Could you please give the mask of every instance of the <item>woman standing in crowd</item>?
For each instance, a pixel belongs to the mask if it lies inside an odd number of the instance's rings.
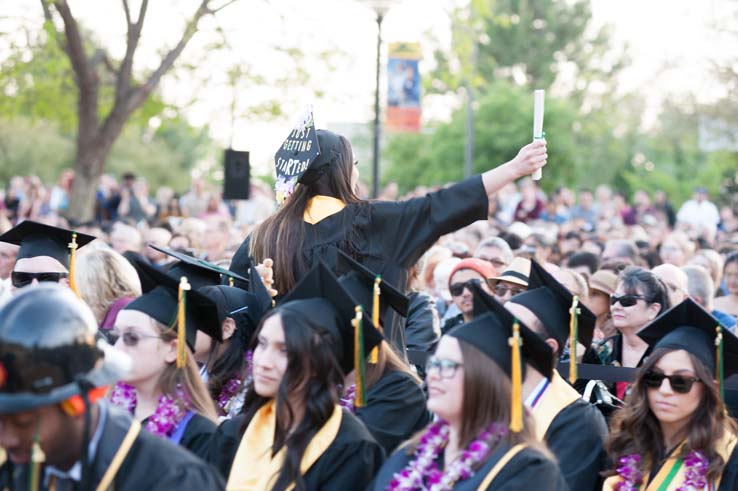
[[[216,428],[216,411],[207,389],[200,378],[194,356],[194,348],[197,331],[201,330],[215,339],[221,339],[216,307],[210,300],[195,291],[179,292],[185,296],[185,307],[177,295],[180,282],[142,262],[135,262],[145,294],[121,309],[110,336],[116,347],[130,355],[133,368],[111,391],[110,398],[114,404],[130,411],[147,430],[182,446],[196,453],[204,448]],[[183,326],[178,311],[183,308],[185,317]],[[183,334],[187,346],[182,346],[181,334]],[[179,334],[183,327],[186,332]]]
[[[523,416],[520,395],[521,374],[520,353],[514,354],[509,346],[520,341],[516,326],[504,325],[490,314],[484,314],[456,328],[441,338],[434,356],[429,359],[426,370],[429,396],[428,407],[439,419],[393,454],[381,469],[373,485],[373,491],[402,491],[432,489],[516,491],[526,489],[541,489],[542,484],[551,491],[568,489],[558,467],[536,443],[531,420]],[[516,378],[517,388],[510,377]],[[518,401],[512,398],[516,391]],[[516,426],[524,420],[522,427]]]
[[[366,489],[382,462],[385,453],[361,422],[338,404],[338,387],[354,366],[355,337],[351,322],[355,315],[355,302],[341,286],[333,274],[319,262],[284,301],[264,317],[254,339],[253,380],[248,388],[242,414],[222,424],[211,441],[206,459],[228,477],[228,490],[321,490]],[[382,340],[379,333],[364,317],[362,341],[365,349],[371,350]]]
[[[714,302],[714,307],[719,310],[734,316],[738,316],[738,252],[733,252],[727,256],[724,264],[723,273],[723,277],[727,291],[725,296],[716,298]]]
[[[717,380],[738,371],[738,338],[726,330],[716,333],[718,321],[691,299],[687,299],[654,321],[639,334],[654,350],[639,370],[625,408],[616,413],[607,447],[614,468],[603,489],[607,491],[640,489],[645,491],[668,490],[715,490],[724,491],[738,489],[737,423],[728,416]],[[721,336],[724,361],[716,357],[716,334]]]
[[[356,188],[359,176],[351,143],[344,137],[326,130],[315,131],[310,114],[302,134],[310,135],[306,140],[288,139],[276,155],[279,191],[289,195],[279,210],[259,225],[240,247],[233,259],[230,270],[243,275],[248,255],[260,263],[269,258],[274,260],[275,288],[282,294],[289,292],[308,269],[321,259],[334,268],[339,248],[382,276],[383,280],[403,290],[407,285],[408,270],[439,237],[459,229],[475,221],[487,219],[488,201],[503,186],[542,167],[547,159],[545,140],[538,140],[522,148],[512,160],[484,173],[422,197],[400,202],[363,201],[356,195]],[[387,338],[395,348],[404,349],[404,333],[390,312],[384,322]],[[280,162],[300,160],[308,163],[301,173],[286,173]],[[294,143],[304,144],[303,148],[311,148],[314,152],[297,153],[289,150]],[[319,148],[319,155],[313,153]]]

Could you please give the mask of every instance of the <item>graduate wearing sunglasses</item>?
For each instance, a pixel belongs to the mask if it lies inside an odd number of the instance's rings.
[[[606,445],[613,467],[603,489],[607,491],[622,489],[638,489],[642,491],[673,490],[738,490],[738,455],[736,448],[736,424],[728,415],[721,392],[721,383],[724,378],[738,371],[738,338],[720,327],[719,322],[693,300],[689,298],[660,316],[638,334],[653,350],[638,371],[635,382],[626,400],[627,406],[617,413],[613,421],[611,435]]]

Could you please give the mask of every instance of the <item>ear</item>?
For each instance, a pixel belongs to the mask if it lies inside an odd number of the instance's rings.
[[[661,304],[657,302],[658,303],[653,303],[648,306],[648,314],[649,320],[653,320],[658,316],[659,312],[661,309]]]
[[[62,278],[58,281],[61,286],[69,288],[70,287],[70,283],[68,278]]]
[[[164,358],[165,362],[169,364],[175,362],[177,358],[177,351],[178,341],[176,338],[168,342],[162,341],[164,353]]]
[[[559,349],[559,345],[557,341],[553,338],[547,338],[545,341],[552,349],[554,353],[557,353]]]
[[[229,317],[223,321],[222,326],[222,334],[223,342],[231,338],[235,332],[236,326],[235,320]]]

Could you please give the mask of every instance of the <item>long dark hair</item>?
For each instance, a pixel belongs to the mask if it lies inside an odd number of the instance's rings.
[[[307,268],[302,252],[305,233],[304,213],[310,199],[317,195],[324,195],[336,198],[348,204],[362,202],[351,187],[351,180],[353,164],[353,153],[350,143],[345,137],[337,135],[341,145],[333,154],[333,159],[318,171],[307,171],[318,173],[309,184],[298,184],[277,212],[266,219],[252,232],[250,243],[250,253],[259,264],[268,258],[274,259],[274,287],[281,292],[288,292],[296,284],[296,280]],[[318,138],[325,130],[318,130]]]
[[[208,390],[213,400],[217,402],[225,384],[236,376],[241,380],[246,379],[248,368],[245,357],[250,340],[247,333],[244,329],[236,328],[230,340],[224,343],[220,343],[212,338],[211,345],[210,358],[206,364],[208,373]],[[216,356],[217,353],[225,343],[225,350],[220,354]]]
[[[288,361],[287,368],[279,387],[276,399],[276,427],[272,455],[276,455],[283,446],[287,447],[284,462],[271,491],[284,491],[293,481],[298,491],[307,489],[300,471],[300,465],[305,449],[317,432],[324,426],[331,416],[338,401],[337,386],[343,383],[343,374],[333,349],[330,345],[332,334],[304,312],[286,303],[272,310],[263,318],[257,330],[257,335],[266,320],[276,315],[280,316],[283,325]],[[257,395],[252,382],[247,389],[243,412],[245,419],[240,431],[242,435],[254,415],[270,399]],[[290,433],[295,421],[295,412],[288,398],[300,395],[304,406],[304,414],[294,431]],[[252,340],[252,349],[256,339]]]
[[[668,348],[661,348],[654,351],[647,359],[639,370],[636,380],[627,398],[625,407],[616,413],[611,424],[611,433],[605,446],[611,462],[617,463],[622,456],[636,453],[649,462],[659,462],[664,458],[667,451],[664,444],[662,431],[658,420],[649,407],[647,389],[643,382],[644,374],[652,369],[664,355],[675,350]],[[720,397],[717,385],[709,368],[697,357],[688,353],[694,367],[695,374],[704,388],[700,404],[689,419],[682,436],[686,438],[686,443],[679,457],[683,458],[694,449],[704,453],[709,462],[706,476],[711,483],[721,475],[726,463],[716,450],[719,441],[726,432],[736,432],[736,423],[729,417]],[[610,470],[607,474],[614,475],[616,471]]]

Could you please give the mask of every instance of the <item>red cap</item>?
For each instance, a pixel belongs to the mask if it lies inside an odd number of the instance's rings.
[[[489,262],[485,260],[477,258],[466,258],[457,263],[449,276],[449,281],[457,271],[467,269],[473,270],[480,274],[484,279],[488,279],[497,275],[496,268]]]

